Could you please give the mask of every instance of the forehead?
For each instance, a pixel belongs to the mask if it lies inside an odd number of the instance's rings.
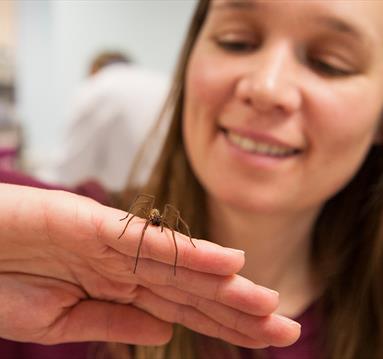
[[[280,16],[285,19],[298,21],[321,20],[329,26],[336,27],[340,30],[354,30],[354,28],[362,30],[361,32],[373,37],[381,44],[383,43],[383,0],[212,0],[210,6],[209,12],[214,13],[235,12],[252,13],[277,17]]]

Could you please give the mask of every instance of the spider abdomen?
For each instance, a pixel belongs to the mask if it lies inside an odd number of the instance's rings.
[[[160,226],[162,222],[162,218],[158,209],[152,209],[150,212],[149,216],[149,220],[151,224],[156,226]]]

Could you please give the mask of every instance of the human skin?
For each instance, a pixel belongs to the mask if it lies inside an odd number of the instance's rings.
[[[136,273],[132,274],[139,240],[144,223],[144,219],[134,219],[128,227],[123,237],[118,239],[124,224],[118,220],[125,216],[125,212],[102,205],[93,200],[66,192],[0,184],[0,337],[11,340],[50,344],[78,341],[111,341],[135,344],[158,345],[168,341],[172,334],[172,323],[179,323],[204,334],[219,337],[229,342],[247,347],[282,346],[290,344],[298,338],[300,331],[299,324],[273,313],[278,304],[278,294],[257,285],[236,274],[244,264],[243,252],[219,246],[209,242],[195,239],[196,247],[191,246],[188,237],[176,233],[179,253],[176,277],[173,272],[174,246],[170,230],[160,233],[160,228],[149,226],[145,235]]]
[[[280,1],[223,1],[214,1],[193,51],[187,68],[183,135],[187,152],[194,170],[208,194],[212,225],[210,229],[213,239],[222,244],[245,249],[247,262],[242,273],[256,282],[277,290],[290,302],[284,310],[295,315],[316,296],[313,287],[317,287],[310,273],[310,235],[313,224],[325,202],[348,183],[360,166],[372,144],[380,144],[380,132],[383,104],[383,3],[378,1],[283,1],[283,7]],[[241,147],[230,138],[229,133],[239,135],[249,148],[256,142],[261,146],[277,144],[279,149],[297,151],[291,155],[279,156]]]

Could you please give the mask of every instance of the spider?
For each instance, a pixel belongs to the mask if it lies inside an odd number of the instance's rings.
[[[144,235],[149,224],[156,226],[161,226],[161,232],[163,232],[164,225],[171,230],[175,248],[174,275],[176,275],[176,269],[178,254],[177,242],[175,238],[173,225],[170,221],[171,217],[175,222],[175,227],[177,231],[180,231],[179,226],[179,221],[183,224],[186,230],[192,245],[196,248],[196,247],[192,240],[189,228],[185,221],[181,218],[180,213],[175,207],[169,204],[165,204],[163,213],[161,214],[159,210],[154,207],[155,196],[147,194],[138,194],[125,217],[120,219],[120,221],[124,221],[132,214],[118,238],[119,239],[123,236],[131,220],[139,214],[142,214],[146,221],[143,228],[137,251],[133,273],[136,273],[137,266],[140,252],[143,241]]]

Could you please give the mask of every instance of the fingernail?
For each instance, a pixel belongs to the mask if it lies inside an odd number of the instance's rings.
[[[301,324],[284,316],[276,314],[275,314],[281,321],[289,325],[289,326],[293,326],[299,329],[301,329]]]
[[[278,297],[279,297],[279,292],[276,291],[272,289],[268,288],[267,288],[269,291]]]
[[[266,287],[260,286],[259,287],[262,291],[263,289],[264,294],[268,296],[272,295],[274,297],[279,301],[279,292],[276,291],[272,289]]]
[[[243,255],[246,253],[242,250],[232,248],[226,247],[227,249],[236,253],[240,253],[239,254]]]

